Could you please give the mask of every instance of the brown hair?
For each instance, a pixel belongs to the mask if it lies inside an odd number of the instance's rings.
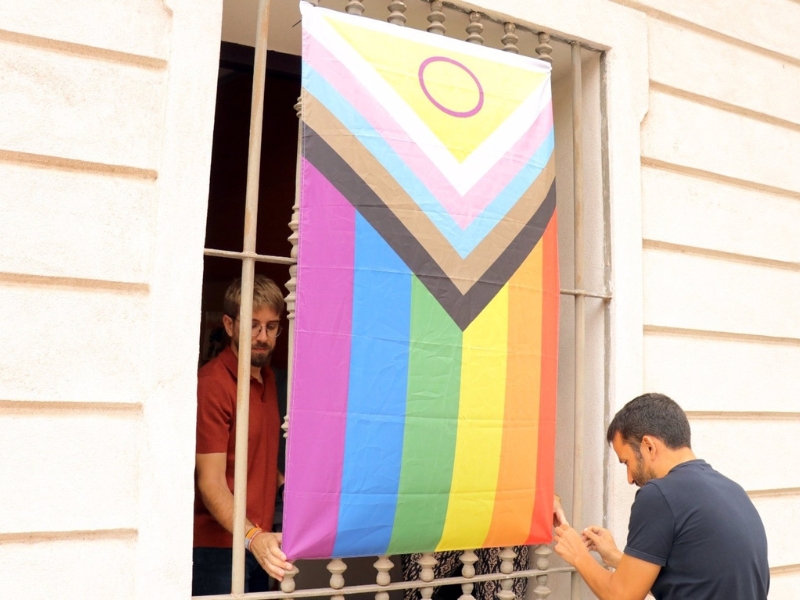
[[[264,307],[267,307],[274,311],[277,315],[282,316],[285,308],[285,300],[278,286],[269,278],[265,276],[256,274],[254,281],[253,304],[254,311]],[[241,300],[241,279],[237,278],[229,286],[224,296],[223,305],[223,310],[226,315],[233,319],[239,316]]]

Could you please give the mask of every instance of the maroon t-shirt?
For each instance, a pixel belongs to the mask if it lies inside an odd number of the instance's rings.
[[[250,521],[268,531],[272,528],[277,484],[277,457],[281,432],[274,373],[268,366],[261,370],[263,385],[254,378],[250,378],[250,405],[248,447],[247,514]],[[236,393],[238,360],[228,346],[223,352],[200,369],[198,376],[198,397],[196,450],[198,454],[227,452],[226,477],[229,489],[233,492],[236,413]],[[195,480],[194,547],[232,547],[232,536],[214,518],[205,506]]]

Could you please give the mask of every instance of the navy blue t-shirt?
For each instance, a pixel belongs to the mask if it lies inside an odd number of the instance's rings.
[[[766,600],[769,587],[769,569],[767,559],[767,540],[761,519],[742,487],[717,472],[703,460],[692,460],[674,467],[665,477],[651,480],[638,491],[631,512],[628,539],[625,554],[662,567],[651,591],[657,600]]]

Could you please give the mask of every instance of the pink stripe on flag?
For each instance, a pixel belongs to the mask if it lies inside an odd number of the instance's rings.
[[[303,59],[356,109],[384,139],[437,199],[462,229],[466,229],[469,225],[511,181],[528,162],[548,135],[553,126],[551,102],[545,105],[529,129],[463,197],[440,170],[409,136],[405,131],[343,63],[309,33],[305,32]]]
[[[355,209],[310,162],[302,161],[302,196],[299,251],[298,289],[303,289],[297,304],[294,356],[302,355],[305,360],[293,362],[292,395],[290,407],[291,434],[288,439],[287,453],[291,456],[291,469],[286,480],[283,548],[288,557],[303,556],[327,557],[332,555],[336,536],[341,488],[347,410],[352,312],[355,223]]]

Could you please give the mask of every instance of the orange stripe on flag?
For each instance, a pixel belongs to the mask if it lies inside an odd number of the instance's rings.
[[[559,309],[560,295],[558,267],[557,228],[557,215],[555,211],[542,239],[544,253],[543,260],[543,284],[544,288],[542,314],[541,383],[538,446],[538,462],[536,480],[536,500],[529,536],[525,544],[548,543],[552,538],[552,511],[554,488],[555,423],[557,396],[557,370]]]
[[[499,473],[491,525],[484,546],[493,547],[521,544],[529,535],[536,483],[540,377],[541,361],[543,245],[541,241],[509,281],[508,336],[508,361],[506,375],[505,409]]]

